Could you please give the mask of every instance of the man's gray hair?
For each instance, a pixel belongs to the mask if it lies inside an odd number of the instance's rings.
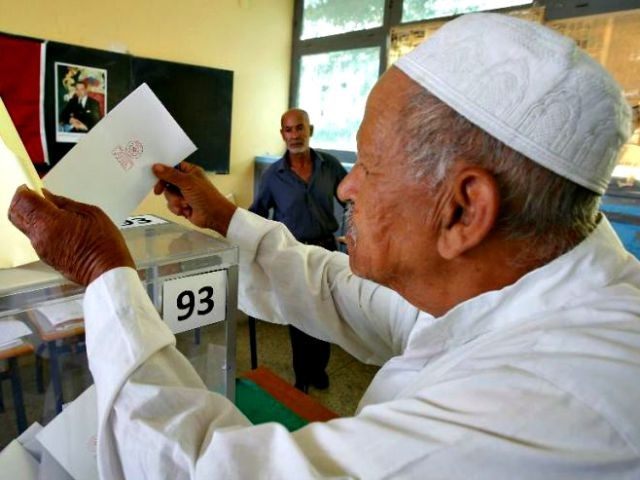
[[[454,163],[459,160],[484,168],[494,175],[500,192],[501,204],[496,227],[509,238],[530,240],[532,248],[524,255],[550,259],[568,250],[585,237],[596,227],[600,197],[595,193],[555,174],[514,150],[473,124],[423,88],[419,88],[407,103],[402,113],[405,122],[400,134],[404,135],[406,148],[410,164],[410,172],[418,182],[426,182],[435,192]]]

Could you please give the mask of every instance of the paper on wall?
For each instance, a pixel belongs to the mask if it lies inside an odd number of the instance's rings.
[[[37,261],[38,257],[27,237],[10,223],[7,216],[10,204],[16,189],[23,184],[40,192],[42,183],[32,163],[4,104],[0,97],[0,235],[0,268],[10,268]]]
[[[155,163],[175,165],[195,151],[195,146],[146,84],[142,84],[104,117],[44,178],[44,186],[54,193],[101,207],[116,225],[120,225],[131,213],[150,191],[156,181],[150,167]]]

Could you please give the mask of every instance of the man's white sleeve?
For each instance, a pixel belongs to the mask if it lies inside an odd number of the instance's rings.
[[[298,243],[282,223],[267,220],[239,208],[232,219],[227,236],[230,241],[238,245],[240,250],[239,273],[239,308],[250,316],[276,323],[291,324],[311,335],[339,345],[360,360],[367,363],[380,364],[403,351],[409,334],[420,312],[395,292],[354,275],[349,268],[349,260],[345,254]]]
[[[493,349],[486,349],[491,365],[483,367],[487,360],[470,358],[466,366],[437,381],[414,378],[411,393],[399,394],[395,400],[365,407],[357,416],[310,424],[291,434],[275,422],[251,427],[245,417],[224,397],[207,390],[189,363],[174,347],[174,337],[160,319],[133,269],[122,268],[109,271],[90,285],[85,296],[85,316],[89,362],[98,394],[98,465],[101,478],[108,480],[150,478],[156,479],[361,478],[522,478],[558,477],[603,478],[637,478],[637,455],[591,407],[528,371],[495,361]],[[581,424],[579,437],[572,433]],[[556,431],[549,435],[550,424]]]
[[[384,438],[389,429],[379,420],[350,418],[322,424],[312,424],[291,435],[282,425],[274,423],[253,426],[233,404],[221,395],[208,391],[186,358],[176,350],[174,337],[159,317],[133,269],[121,268],[108,271],[88,287],[84,301],[88,357],[98,396],[98,467],[101,478],[112,480],[124,478],[208,479],[215,478],[290,478],[349,477],[371,462],[356,454],[374,438]]]

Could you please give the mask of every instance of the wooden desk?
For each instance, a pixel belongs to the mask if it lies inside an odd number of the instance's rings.
[[[7,360],[31,353],[34,351],[34,347],[30,344],[25,342],[20,343],[22,344],[12,346],[4,350],[0,350],[0,360]]]
[[[20,434],[27,428],[27,423],[24,405],[17,358],[21,356],[33,353],[34,347],[28,343],[21,340],[19,344],[12,346],[0,351],[0,360],[6,360],[8,364],[7,370],[0,373],[0,382],[5,379],[11,380],[13,398],[16,415],[17,427]],[[2,392],[0,388],[0,405],[4,411],[4,405],[2,401]]]

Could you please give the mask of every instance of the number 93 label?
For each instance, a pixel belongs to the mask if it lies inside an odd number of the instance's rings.
[[[226,304],[227,276],[226,270],[184,277],[163,282],[163,318],[174,334],[190,330],[217,322],[225,320]]]

